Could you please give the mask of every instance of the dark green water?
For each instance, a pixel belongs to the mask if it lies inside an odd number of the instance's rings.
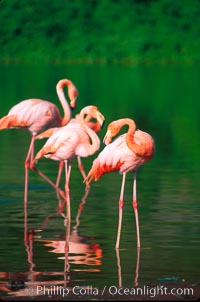
[[[199,65],[142,65],[133,67],[123,66],[73,66],[2,65],[0,75],[1,88],[0,90],[1,116],[5,115],[12,106],[21,100],[36,97],[53,101],[62,110],[56,95],[55,86],[59,79],[69,77],[79,89],[79,96],[74,114],[84,106],[91,104],[97,105],[106,118],[105,126],[99,136],[103,139],[108,123],[118,118],[129,117],[135,120],[138,128],[150,133],[154,137],[156,144],[156,153],[154,159],[140,168],[137,174],[137,196],[138,200],[141,237],[141,246],[137,281],[139,285],[149,284],[160,279],[194,282],[200,282],[199,265],[200,227],[199,223],[200,163],[199,159],[200,141],[200,84]],[[56,213],[57,201],[55,191],[35,173],[30,171],[28,214],[28,229],[36,230],[28,248],[24,244],[24,214],[23,201],[24,179],[24,161],[30,140],[30,134],[19,130],[6,130],[0,132],[0,147],[1,151],[0,164],[1,169],[0,178],[0,277],[1,295],[28,295],[28,287],[34,297],[34,289],[42,284],[57,285],[65,285],[70,288],[77,286],[91,286],[99,288],[106,286],[133,286],[136,275],[137,256],[135,224],[132,202],[132,172],[127,177],[125,192],[125,204],[119,255],[116,255],[115,245],[118,215],[118,201],[122,177],[117,172],[105,175],[97,182],[92,184],[79,221],[77,238],[71,238],[71,251],[69,255],[70,269],[68,276],[64,276],[64,247],[65,230],[63,218]],[[71,179],[71,190],[72,230],[76,223],[75,219],[84,193],[84,185],[75,159]],[[39,162],[38,167],[52,179],[56,180],[57,164],[53,161],[45,159]],[[23,280],[26,289],[19,290],[11,289],[11,282],[20,283],[16,280]],[[84,168],[88,171],[95,156],[83,160]],[[42,146],[43,141],[37,141],[36,150]]]

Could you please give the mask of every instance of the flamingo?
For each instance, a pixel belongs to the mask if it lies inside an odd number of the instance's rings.
[[[71,120],[66,126],[53,130],[53,133],[46,142],[36,155],[33,161],[34,163],[43,157],[49,158],[53,160],[60,161],[64,161],[65,165],[65,199],[67,207],[67,225],[71,219],[70,208],[70,198],[69,187],[70,175],[72,166],[72,162],[75,157],[87,157],[93,155],[99,149],[100,145],[100,140],[98,136],[95,131],[90,128],[84,120],[84,116],[90,108],[88,106],[82,110],[80,114],[76,115],[76,118]],[[104,117],[101,113],[96,106],[93,106],[93,116],[99,123],[102,126],[104,122]],[[91,109],[89,112],[91,113]]]
[[[35,170],[40,175],[45,178],[45,175],[40,171],[35,168],[32,164],[34,156],[34,150],[35,140],[37,135],[42,132],[46,129],[52,127],[60,127],[66,125],[69,121],[71,117],[71,108],[75,108],[76,104],[76,99],[78,95],[78,91],[72,81],[68,79],[62,79],[57,83],[56,88],[57,94],[63,108],[65,116],[61,117],[59,110],[56,105],[48,101],[34,98],[30,99],[24,100],[12,107],[6,116],[2,117],[0,120],[0,130],[11,128],[15,128],[24,129],[30,132],[32,136],[27,155],[25,161],[25,183],[24,198],[24,202],[27,202],[28,186],[28,169],[30,168]],[[64,93],[64,86],[68,86],[68,94],[70,101],[70,106],[68,103]],[[51,185],[55,185],[52,182]]]
[[[119,210],[118,227],[117,238],[115,248],[119,249],[123,211],[124,199],[124,191],[126,174],[130,171],[133,171],[133,198],[132,203],[135,215],[137,236],[137,247],[140,248],[140,237],[138,213],[138,205],[136,195],[136,171],[141,165],[153,158],[155,151],[155,145],[154,140],[151,135],[140,130],[136,130],[136,125],[133,119],[127,118],[123,118],[112,122],[108,125],[106,134],[103,140],[106,145],[104,148],[93,162],[92,166],[86,178],[89,184],[93,181],[97,181],[103,174],[115,171],[119,171],[122,175],[122,181],[119,202]],[[112,142],[112,138],[116,136],[124,125],[128,125],[128,132],[119,136]]]
[[[78,115],[71,119],[69,123],[68,122],[68,126],[73,125],[73,129],[75,124],[81,125],[79,120],[79,116],[81,116],[90,128],[96,132],[96,133],[100,131],[103,125],[105,119],[103,115],[99,112],[98,115],[98,121],[96,118],[98,109],[96,106],[90,105],[85,107],[80,111],[79,115]],[[49,138],[52,134],[56,132],[59,128],[51,128],[49,129],[48,129],[42,133],[36,136],[37,139]],[[58,174],[55,186],[58,188],[61,176],[62,171],[64,166],[64,161],[60,161],[59,164]],[[77,156],[78,164],[79,169],[84,179],[86,178],[86,174],[83,167],[80,156]],[[93,120],[96,119],[96,121]]]

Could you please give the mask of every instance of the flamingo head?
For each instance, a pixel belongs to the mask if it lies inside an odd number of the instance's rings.
[[[112,140],[112,136],[110,130],[107,130],[107,131],[104,137],[103,142],[105,145],[106,145],[110,144]]]
[[[63,91],[64,86],[67,86],[68,90],[68,94],[70,101],[70,105],[71,109],[74,109],[76,106],[76,100],[79,94],[78,90],[71,80],[67,79],[60,79],[56,86],[57,93],[59,96],[60,94],[63,100],[63,97],[66,102]]]
[[[86,123],[96,132],[97,132],[102,128],[104,124],[105,118],[103,115],[96,106],[90,105],[85,107],[81,110],[80,114]],[[96,122],[93,122],[93,120],[96,120]]]
[[[76,107],[76,100],[79,94],[77,88],[72,84],[71,84],[68,90],[68,93],[70,101],[70,108],[73,109]]]
[[[113,137],[120,131],[120,127],[117,122],[119,121],[114,121],[110,123],[107,128],[107,131],[104,137],[103,141],[105,145],[107,145],[111,143]]]

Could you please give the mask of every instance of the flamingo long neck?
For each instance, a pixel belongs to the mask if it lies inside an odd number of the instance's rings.
[[[136,143],[134,139],[134,135],[136,130],[136,126],[135,122],[131,119],[128,118],[117,120],[115,125],[117,128],[117,133],[114,134],[116,134],[120,131],[123,126],[128,125],[128,131],[126,134],[126,141],[127,145],[131,151],[139,156],[146,157],[148,158],[150,156],[149,151],[146,144],[142,144],[140,145]]]
[[[89,121],[94,117],[88,113],[87,112],[85,118],[84,115],[84,109],[82,114],[81,112],[80,114],[86,123],[87,123],[88,127],[97,133],[98,132],[101,130],[101,126],[99,122],[97,121],[95,122]]]
[[[97,135],[94,130],[92,130],[84,121],[84,127],[91,141],[91,143],[87,148],[88,152],[88,156],[92,155],[99,149],[100,145],[100,140],[98,136]]]
[[[64,113],[64,117],[62,119],[62,126],[66,125],[69,121],[71,118],[71,109],[67,100],[65,96],[65,94],[63,88],[66,85],[68,88],[69,90],[69,85],[71,85],[71,81],[66,79],[64,79],[59,81],[56,87],[57,94],[63,109]]]
[[[125,122],[130,126],[126,135],[126,141],[127,145],[130,149],[133,152],[139,156],[143,157],[145,161],[150,159],[151,158],[152,158],[154,152],[154,148],[152,142],[154,141],[151,141],[147,140],[146,142],[141,144],[137,144],[135,141],[134,136],[136,129],[136,125],[134,121],[130,119],[125,119],[127,120],[129,120]]]

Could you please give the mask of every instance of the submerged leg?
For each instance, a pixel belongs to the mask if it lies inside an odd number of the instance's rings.
[[[122,280],[121,267],[120,258],[119,249],[116,249],[116,256],[117,260],[118,274],[118,286],[121,287],[122,287]]]
[[[66,226],[65,241],[65,251],[64,268],[64,277],[68,278],[67,277],[67,275],[70,271],[69,256],[69,248],[70,232],[70,226],[71,222],[68,218],[65,228]],[[67,286],[67,282],[66,285],[64,286]]]
[[[125,183],[126,173],[123,173],[121,189],[119,201],[119,211],[118,226],[118,230],[116,244],[115,248],[118,249],[119,247],[120,237],[121,233],[122,217],[123,213],[124,199],[124,189]]]
[[[138,286],[138,279],[139,273],[140,259],[140,248],[137,248],[137,257],[136,268],[135,273],[134,286]]]
[[[70,180],[71,168],[71,162],[66,160],[64,161],[65,165],[65,180],[66,178],[65,185],[66,203],[66,219],[65,223],[66,229],[65,250],[65,272],[68,272],[69,270],[69,263],[68,259],[69,249],[70,228],[71,224],[71,217],[70,198],[70,189],[69,184]]]
[[[133,186],[133,207],[135,215],[136,226],[137,238],[137,247],[140,248],[140,234],[139,225],[138,210],[138,206],[136,194],[136,171],[132,172],[134,173]]]
[[[70,203],[70,189],[69,185],[70,179],[71,169],[72,165],[71,167],[71,162],[66,160],[65,161],[65,179],[66,177],[65,188],[66,203],[67,209],[67,219],[71,220],[71,216]]]

